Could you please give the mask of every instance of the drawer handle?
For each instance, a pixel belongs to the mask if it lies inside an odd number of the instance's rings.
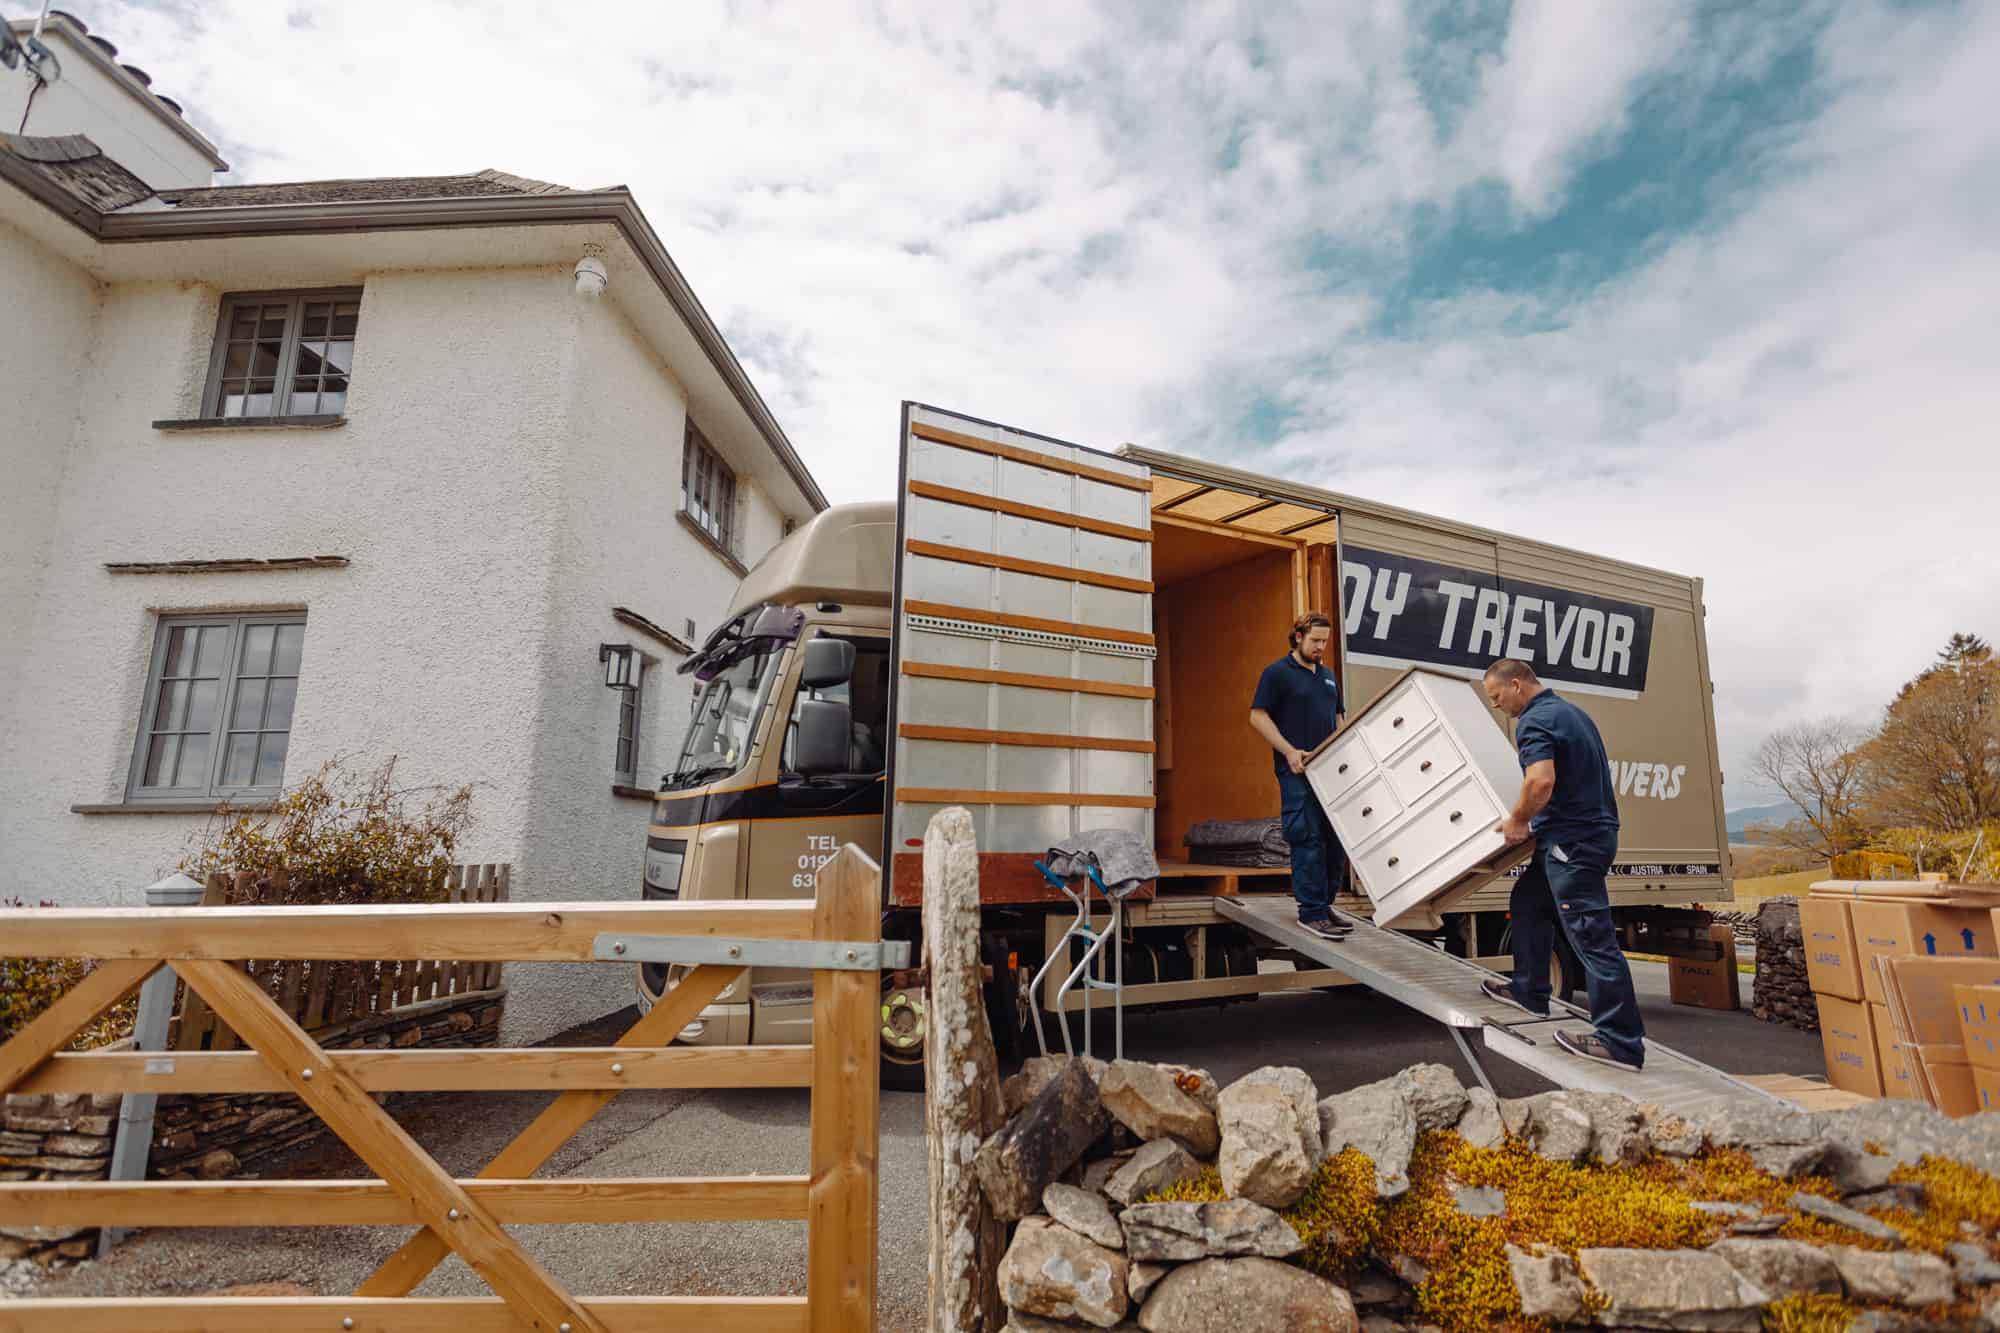
[[[1393,868],[1399,863],[1401,857],[1391,857],[1386,863],[1388,867]]]
[[[1461,820],[1463,816],[1463,811],[1454,811],[1450,816],[1450,822],[1457,822]]]
[[[1372,813],[1372,806],[1365,806],[1361,812],[1363,818],[1369,817]]]
[[[1343,774],[1348,770],[1350,765],[1347,763],[1341,763],[1337,769],[1337,774]]]
[[[1392,720],[1392,728],[1399,728],[1404,723],[1404,717],[1398,716]]]
[[[1420,772],[1428,772],[1433,766],[1433,761],[1427,760],[1420,765]]]

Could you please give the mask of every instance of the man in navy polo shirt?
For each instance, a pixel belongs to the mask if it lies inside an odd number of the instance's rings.
[[[1527,663],[1503,658],[1486,669],[1483,688],[1492,707],[1516,720],[1516,746],[1525,777],[1517,803],[1495,828],[1511,846],[1535,836],[1533,861],[1513,886],[1510,907],[1515,969],[1510,982],[1484,981],[1486,994],[1539,1016],[1547,1014],[1551,991],[1550,964],[1558,922],[1584,969],[1594,1033],[1579,1036],[1557,1031],[1555,1041],[1573,1054],[1632,1069],[1643,1066],[1644,1031],[1629,964],[1618,943],[1609,905],[1606,875],[1617,851],[1619,820],[1607,757],[1597,728],[1584,711],[1543,686]]]
[[[1304,772],[1305,755],[1335,732],[1343,713],[1339,683],[1323,663],[1331,638],[1331,623],[1327,615],[1313,611],[1296,620],[1290,632],[1290,651],[1262,671],[1248,716],[1252,727],[1272,748],[1281,801],[1282,829],[1291,849],[1292,886],[1302,926],[1330,940],[1344,937],[1347,928],[1335,924],[1330,915],[1331,899],[1346,872],[1346,857]]]

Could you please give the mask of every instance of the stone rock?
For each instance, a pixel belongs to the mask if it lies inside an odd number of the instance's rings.
[[[107,1155],[111,1152],[112,1142],[110,1138],[83,1134],[52,1134],[43,1139],[43,1151],[50,1154],[79,1157],[89,1157]]]
[[[1411,1104],[1397,1076],[1325,1098],[1318,1106],[1318,1129],[1328,1158],[1352,1146],[1368,1157],[1374,1165],[1378,1198],[1398,1197],[1409,1189],[1408,1164],[1414,1150],[1418,1126]]]
[[[1902,1243],[1900,1234],[1886,1224],[1859,1211],[1820,1197],[1801,1192],[1793,1195],[1788,1201],[1790,1206],[1801,1212],[1899,1247]]]
[[[1969,1287],[1982,1287],[2000,1284],[2000,1263],[1995,1263],[1983,1246],[1959,1241],[1946,1248],[1953,1264],[1957,1283]]]
[[[1491,1187],[1452,1185],[1450,1191],[1455,1205],[1460,1213],[1472,1217],[1489,1217],[1503,1215],[1507,1209],[1505,1194],[1502,1190]]]
[[[1588,1248],[1578,1251],[1579,1269],[1604,1303],[1596,1321],[1610,1327],[1703,1330],[1739,1330],[1755,1333],[1761,1326],[1760,1308],[1769,1297],[1721,1256],[1708,1251],[1605,1249]]]
[[[1090,1191],[1102,1193],[1111,1176],[1129,1160],[1132,1154],[1127,1152],[1091,1161],[1085,1165],[1079,1180],[1080,1187]]]
[[[1583,1161],[1591,1155],[1596,1139],[1596,1127],[1587,1105],[1573,1101],[1571,1092],[1557,1091],[1525,1098],[1525,1116],[1521,1130],[1510,1130],[1515,1137],[1523,1139],[1539,1155],[1554,1162],[1573,1163]]]
[[[1401,1088],[1420,1130],[1447,1130],[1455,1126],[1467,1108],[1468,1092],[1448,1067],[1433,1062],[1407,1067],[1395,1077]]]
[[[1919,1308],[1951,1302],[1955,1294],[1952,1269],[1945,1261],[1933,1255],[1917,1252],[1880,1252],[1848,1246],[1832,1246],[1825,1251],[1836,1265],[1850,1298],[1859,1303],[1900,1305],[1909,1308]]]
[[[1532,1119],[1532,1111],[1528,1098],[1498,1100],[1497,1105],[1506,1137],[1514,1139],[1526,1139]]]
[[[1412,1288],[1420,1288],[1429,1281],[1430,1271],[1426,1265],[1407,1253],[1395,1252],[1388,1255],[1386,1259],[1389,1269],[1401,1282]]]
[[[1591,1157],[1599,1163],[1607,1165],[1635,1165],[1646,1158],[1652,1150],[1644,1110],[1630,1099],[1617,1094],[1572,1091],[1567,1094],[1571,1104],[1584,1110],[1591,1118],[1593,1125]]]
[[[235,1154],[225,1149],[215,1149],[203,1155],[194,1166],[195,1172],[201,1179],[216,1180],[232,1176],[240,1170],[241,1164]]]
[[[1812,1172],[1825,1159],[1830,1148],[1822,1117],[1786,1104],[1765,1100],[1728,1102],[1704,1118],[1702,1127],[1709,1146],[1719,1150],[1740,1150],[1746,1152],[1755,1166],[1779,1177],[1792,1177]]]
[[[1128,1288],[1131,1301],[1136,1304],[1142,1304],[1155,1285],[1171,1270],[1168,1265],[1145,1262],[1134,1262],[1128,1268]]]
[[[1074,1186],[1057,1183],[1045,1188],[1042,1203],[1045,1211],[1054,1221],[1098,1244],[1111,1249],[1123,1249],[1123,1234],[1103,1195]]]
[[[1663,1156],[1685,1159],[1698,1155],[1706,1146],[1706,1137],[1701,1126],[1679,1115],[1667,1112],[1656,1106],[1641,1106],[1642,1123],[1653,1151]]]
[[[1559,1324],[1573,1323],[1585,1319],[1587,1293],[1576,1267],[1567,1255],[1551,1247],[1533,1252],[1508,1244],[1506,1250],[1510,1272],[1526,1318]]]
[[[1080,1329],[1088,1326],[1067,1320],[1052,1320],[1021,1311],[1009,1311],[1007,1323],[1001,1333],[1079,1333]],[[1138,1326],[1130,1320],[1113,1325],[1113,1333],[1136,1333]]]
[[[63,1226],[26,1226],[22,1227],[0,1227],[0,1236],[31,1243],[46,1245],[66,1241],[83,1235],[88,1228]]]
[[[1407,1326],[1398,1321],[1378,1313],[1371,1313],[1360,1316],[1359,1325],[1360,1333],[1407,1333]]]
[[[1888,1187],[1892,1182],[1891,1177],[1898,1167],[1897,1159],[1871,1152],[1860,1146],[1837,1141],[1831,1143],[1816,1170],[1832,1181],[1844,1196],[1863,1194]]]
[[[1792,1214],[1778,1213],[1742,1220],[1732,1223],[1729,1229],[1732,1235],[1747,1237],[1770,1236],[1781,1230],[1785,1224],[1791,1220]]]
[[[1348,1286],[1350,1299],[1358,1306],[1399,1306],[1407,1304],[1406,1294],[1401,1284],[1386,1274],[1371,1268],[1366,1270]]]
[[[1127,1259],[1045,1219],[1030,1216],[1021,1222],[997,1272],[1000,1299],[1011,1309],[1049,1318],[1074,1320],[1105,1328],[1115,1326],[1128,1311]]]
[[[1127,1253],[1132,1259],[1152,1262],[1240,1256],[1286,1258],[1304,1249],[1295,1231],[1275,1212],[1246,1198],[1206,1202],[1171,1202],[1135,1205],[1119,1215]]]
[[[1244,1333],[1248,1330],[1285,1330],[1289,1333],[1358,1333],[1359,1323],[1348,1295],[1340,1288],[1301,1269],[1272,1260],[1253,1258],[1211,1259],[1179,1267],[1160,1281],[1142,1308],[1138,1322],[1145,1333]]]
[[[1309,1076],[1297,1068],[1269,1067],[1253,1071],[1223,1090],[1219,1099],[1220,1148],[1218,1164],[1223,1186],[1232,1197],[1247,1198],[1273,1208],[1287,1207],[1303,1195],[1320,1161],[1320,1117],[1315,1105],[1316,1091]]]
[[[1693,1201],[1688,1204],[1690,1210],[1712,1216],[1737,1220],[1759,1219],[1764,1213],[1758,1206],[1732,1202],[1716,1201]]]
[[[1041,1056],[1026,1060],[1021,1069],[1001,1083],[1004,1111],[1010,1117],[1035,1099],[1066,1066],[1073,1062],[1081,1062],[1094,1083],[1103,1077],[1108,1067],[1104,1062],[1093,1057]]]
[[[1121,1205],[1130,1205],[1146,1195],[1176,1183],[1196,1178],[1202,1170],[1201,1165],[1174,1138],[1161,1138],[1148,1143],[1137,1150],[1126,1163],[1110,1176],[1103,1187],[1104,1194]]]
[[[1864,1210],[1887,1209],[1898,1209],[1915,1213],[1925,1212],[1928,1202],[1928,1190],[1921,1182],[1894,1182],[1877,1189],[1846,1195],[1843,1200],[1848,1206]]]
[[[1843,1288],[1838,1267],[1830,1256],[1815,1246],[1788,1240],[1725,1239],[1711,1245],[1708,1252],[1719,1255],[1740,1273],[1773,1300],[1796,1294],[1821,1293],[1839,1295]]]
[[[1197,1156],[1213,1157],[1220,1147],[1216,1108],[1219,1098],[1213,1078],[1205,1070],[1121,1060],[1112,1063],[1099,1083],[1100,1096],[1107,1111],[1144,1141],[1173,1136]],[[1205,1102],[1200,1095],[1205,1088],[1209,1096]]]
[[[1109,1127],[1110,1119],[1100,1103],[1094,1081],[1082,1063],[1065,1061],[1061,1069],[1026,1106],[980,1147],[974,1159],[974,1169],[997,1216],[1008,1222],[1028,1216],[1039,1208],[1042,1193],[1077,1162],[1092,1142]]]
[[[1505,1128],[1501,1120],[1497,1099],[1485,1087],[1466,1089],[1467,1103],[1455,1127],[1455,1132],[1469,1145],[1476,1148],[1489,1149],[1500,1147],[1505,1139]]]

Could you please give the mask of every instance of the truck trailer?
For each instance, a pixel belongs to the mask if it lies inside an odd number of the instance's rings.
[[[1214,910],[1217,898],[1290,894],[1287,867],[1228,867],[1191,861],[1184,839],[1200,821],[1272,819],[1279,808],[1270,750],[1246,722],[1257,674],[1284,653],[1294,616],[1322,609],[1336,625],[1331,661],[1351,716],[1413,666],[1464,677],[1470,689],[1492,659],[1517,656],[1592,715],[1606,740],[1623,823],[1610,897],[1627,948],[1686,954],[1708,946],[1705,903],[1728,899],[1725,828],[1700,580],[1130,444],[1110,453],[917,403],[903,404],[896,499],[832,507],[780,542],[744,578],[725,620],[680,669],[696,679],[690,727],[652,808],[641,893],[651,900],[810,896],[818,868],[849,842],[880,853],[884,937],[921,945],[922,838],[932,815],[955,804],[970,810],[978,834],[987,1007],[1003,1057],[1020,1049],[1030,1004],[1055,1005],[1055,989],[1030,997],[1024,987],[1077,914],[1033,863],[1081,829],[1126,828],[1150,840],[1162,870],[1126,907],[1123,992],[1126,1007],[1242,1001],[1263,993],[1344,984],[1340,974],[1272,947]],[[811,975],[761,968],[745,974],[680,1035],[691,1044],[808,1043]],[[909,1087],[921,1078],[926,1021],[922,963],[884,976],[881,1046],[885,1082]],[[1506,955],[1509,877],[1459,899],[1425,938],[1472,961]],[[673,965],[637,965],[638,1002],[647,1008],[679,979]],[[1579,965],[1558,948],[1558,993],[1581,987]],[[1367,899],[1345,892],[1336,906],[1366,916]]]

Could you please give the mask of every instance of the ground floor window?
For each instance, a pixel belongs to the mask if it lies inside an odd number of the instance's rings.
[[[300,675],[306,618],[303,612],[232,615],[184,615],[159,617],[127,795],[131,800],[208,799],[275,795],[281,790]]]

